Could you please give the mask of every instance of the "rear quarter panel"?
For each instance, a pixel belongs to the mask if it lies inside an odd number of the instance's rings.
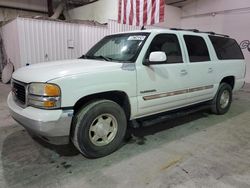
[[[227,77],[228,76],[234,76],[235,80],[235,84],[233,90],[236,91],[242,88],[244,84],[245,78],[246,68],[246,64],[245,60],[219,60],[216,62],[215,69],[216,72],[215,77],[217,78],[214,78],[218,81],[217,84],[217,89],[219,85],[219,84],[223,78]]]

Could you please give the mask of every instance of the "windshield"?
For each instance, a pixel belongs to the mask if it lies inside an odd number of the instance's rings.
[[[87,54],[82,56],[81,58],[92,59],[99,59],[107,61],[129,62],[135,62],[136,58],[137,58],[144,43],[149,33],[128,33],[124,34],[121,34],[106,36],[87,52]]]

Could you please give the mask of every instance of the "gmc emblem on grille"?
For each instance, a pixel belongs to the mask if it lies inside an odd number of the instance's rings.
[[[12,91],[16,96],[17,94],[18,89],[14,88],[12,88]]]

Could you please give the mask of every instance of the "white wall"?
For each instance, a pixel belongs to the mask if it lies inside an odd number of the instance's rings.
[[[7,56],[7,60],[12,62],[14,66],[15,70],[20,67],[15,65],[17,65],[16,62],[20,62],[19,42],[18,34],[17,29],[18,31],[17,25],[17,21],[16,19],[7,24],[3,27],[0,28],[1,35],[3,40],[4,48]]]
[[[215,12],[227,10],[236,9],[242,8],[249,7],[250,3],[250,1],[248,0],[206,0],[194,0],[194,1],[188,4],[182,8],[182,16],[188,16],[201,14]]]
[[[107,23],[109,19],[110,20],[117,20],[118,18],[118,0],[99,0],[97,2],[70,10],[69,13],[71,19],[92,20],[97,21],[101,23]],[[163,27],[180,27],[181,18],[181,9],[176,7],[170,6],[165,6],[165,21],[156,25],[156,26]]]
[[[117,20],[118,6],[118,0],[100,0],[98,1],[81,7],[75,8],[69,11],[70,18],[73,19],[88,20],[92,20],[97,21],[101,23],[105,23],[109,20],[107,19],[116,20]]]
[[[212,0],[214,1],[208,0],[197,0],[187,5],[182,8],[182,12],[181,27],[184,28],[196,28],[200,30],[207,31],[214,31],[220,33],[227,34],[236,39],[239,43],[245,40],[250,40],[250,26],[249,22],[250,18],[250,0]],[[250,52],[246,49],[244,49],[243,52],[247,62],[247,72],[246,81],[250,83]]]
[[[154,25],[156,26],[163,27],[176,28],[180,28],[181,26],[181,9],[173,6],[170,6],[166,5],[165,7],[165,11],[164,22],[162,22]]]
[[[26,65],[27,63],[32,64],[43,62],[66,59],[72,59],[77,58],[86,53],[95,43],[108,34],[132,30],[139,30],[141,27],[119,24],[113,20],[109,20],[107,25],[103,26],[98,26],[86,24],[71,23],[60,21],[61,22],[41,19],[35,19],[18,17],[15,19],[0,27],[0,31],[3,38],[3,42],[6,52],[7,58],[14,64],[15,70]]]

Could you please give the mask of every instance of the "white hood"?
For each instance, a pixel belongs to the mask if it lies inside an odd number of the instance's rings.
[[[35,82],[45,82],[53,79],[60,78],[60,77],[74,75],[84,73],[88,73],[92,72],[95,73],[99,71],[102,71],[120,68],[123,65],[120,63],[111,62],[95,60],[79,59],[75,59],[73,60],[66,60],[50,62],[36,64],[28,66],[21,68],[14,72],[12,78],[19,81],[26,83]]]

